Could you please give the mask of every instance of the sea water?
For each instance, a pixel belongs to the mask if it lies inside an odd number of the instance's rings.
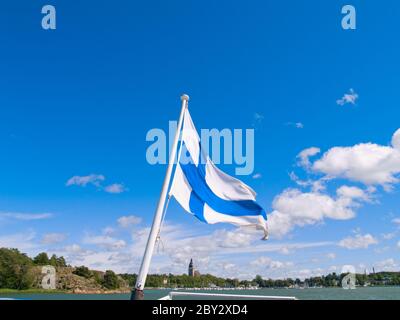
[[[254,295],[281,296],[293,296],[301,300],[400,300],[400,287],[362,287],[351,290],[345,290],[341,288],[319,288],[297,289],[271,289],[247,290],[238,290],[208,291],[197,290],[192,292],[219,293],[227,294]],[[65,294],[61,293],[55,294],[51,293],[45,294],[0,294],[0,298],[10,298],[36,300],[128,300],[131,294]],[[170,290],[145,290],[145,299],[155,300],[168,295]],[[186,297],[182,297],[178,299],[189,299]],[[190,292],[190,290],[185,290],[185,292]]]

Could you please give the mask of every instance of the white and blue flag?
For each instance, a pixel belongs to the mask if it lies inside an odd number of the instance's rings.
[[[267,226],[266,222],[267,218],[265,211],[255,200],[256,194],[251,188],[239,180],[230,176],[219,170],[202,149],[200,139],[192,120],[188,110],[186,109],[184,117],[181,140],[181,146],[178,158],[178,162],[169,194],[175,198],[185,210],[207,224],[228,223],[243,227],[252,226],[264,231],[264,239],[268,238]]]

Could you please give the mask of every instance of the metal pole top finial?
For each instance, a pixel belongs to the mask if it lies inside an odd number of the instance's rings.
[[[181,100],[184,101],[189,101],[189,96],[187,94],[183,94],[181,97]]]

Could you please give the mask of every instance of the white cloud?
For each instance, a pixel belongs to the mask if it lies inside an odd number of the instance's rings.
[[[397,234],[394,232],[390,233],[386,233],[382,234],[382,238],[385,240],[390,240],[395,238]]]
[[[321,157],[313,162],[309,159],[320,152],[320,148],[312,147],[301,151],[297,156],[298,164],[310,173],[324,173],[322,177],[315,179],[300,180],[294,172],[289,173],[290,177],[299,187],[312,189],[308,192],[302,192],[297,189],[290,189],[286,190],[276,197],[273,204],[273,211],[270,216],[269,222],[271,235],[282,236],[288,233],[296,226],[301,226],[323,222],[324,218],[341,219],[349,219],[355,216],[354,209],[366,202],[373,202],[372,194],[377,191],[377,185],[381,186],[386,190],[393,188],[393,184],[400,182],[398,176],[400,172],[400,128],[392,137],[392,146],[385,146],[369,143],[364,143],[348,147],[335,147],[330,149]],[[342,178],[366,184],[366,188],[362,189],[358,187],[345,185],[337,189],[335,198],[326,192],[326,184],[334,178]]]
[[[325,256],[329,259],[332,260],[336,259],[336,254],[334,253],[329,253]]]
[[[6,212],[2,213],[0,213],[0,219],[12,219],[17,220],[24,221],[41,220],[50,218],[54,215],[51,213],[41,213],[37,214],[29,213]]]
[[[259,268],[260,267],[266,268],[269,269],[278,269],[287,268],[293,266],[293,263],[291,262],[285,262],[272,260],[271,258],[262,256],[264,257],[262,257],[257,258],[257,259],[250,262],[251,265]]]
[[[357,187],[344,185],[337,189],[337,195],[340,197],[350,199],[360,199],[364,201],[369,201],[369,194],[368,194],[363,190]]]
[[[260,241],[260,234],[255,232],[248,232],[248,230],[236,229],[232,230],[218,229],[210,234],[193,236],[193,229],[175,225],[165,224],[161,232],[161,241],[156,245],[154,266],[161,272],[174,272],[181,273],[185,271],[190,260],[190,258],[194,258],[196,266],[203,273],[210,273],[226,277],[252,278],[257,274],[254,266],[246,265],[248,258],[243,258],[243,255],[253,255],[257,256],[261,254],[291,252],[298,250],[304,251],[308,249],[326,246],[332,246],[337,245],[333,242],[303,243],[273,243]],[[147,239],[149,229],[145,227],[142,231],[134,232],[134,249],[138,257],[142,256],[144,247]],[[239,268],[229,270],[229,274],[218,267],[221,259],[226,263],[235,263]],[[270,265],[276,268],[280,266],[279,262]]]
[[[96,236],[91,236],[87,235],[83,240],[83,243],[88,244],[96,245],[96,246],[110,250],[114,250],[123,248],[126,246],[126,242],[123,240],[104,235]]]
[[[37,247],[37,246],[34,242],[34,240],[36,236],[35,232],[31,231],[27,231],[29,232],[13,234],[5,235],[0,236],[0,247],[9,248],[16,248],[25,252],[26,250],[30,250]]]
[[[370,234],[360,235],[362,234],[357,234],[356,236],[352,237],[348,237],[344,239],[339,242],[339,246],[352,250],[355,249],[367,249],[370,245],[374,245],[378,243],[377,239],[376,239]]]
[[[387,189],[393,184],[399,182],[397,176],[400,172],[400,151],[399,147],[383,146],[371,143],[363,143],[350,147],[336,147],[332,148],[325,153],[322,158],[314,162],[312,169],[316,172],[320,172],[325,174],[332,178],[344,178],[360,182],[369,185],[381,185]],[[399,130],[392,138],[393,146],[398,142]]]
[[[75,185],[79,186],[84,187],[88,185],[93,185],[102,190],[108,193],[117,194],[127,191],[127,189],[124,185],[120,183],[116,183],[108,185],[104,187],[103,186],[102,184],[105,180],[105,176],[100,174],[89,174],[91,175],[83,176],[74,176],[69,179],[66,184],[66,186],[71,186]]]
[[[315,180],[310,179],[306,180],[301,180],[294,172],[290,172],[289,175],[290,179],[296,183],[298,185],[303,188],[310,187],[313,192],[320,192],[326,189],[325,182],[326,182],[324,178]]]
[[[283,255],[287,255],[291,254],[291,252],[289,248],[287,247],[282,247],[282,249],[278,252]]]
[[[74,176],[69,179],[66,184],[66,186],[70,186],[74,185],[81,186],[85,186],[89,184],[91,184],[97,187],[100,187],[101,183],[101,182],[105,180],[104,176],[100,174],[89,174],[91,175],[83,176]]]
[[[314,269],[304,268],[305,269],[293,268],[289,271],[285,271],[284,277],[297,278],[302,279],[319,276],[335,271],[338,268],[335,266],[331,266],[326,269],[323,269],[319,267]]]
[[[386,247],[375,248],[374,251],[375,253],[380,254],[384,253],[390,250],[390,247],[388,246],[384,246]]]
[[[44,235],[41,241],[42,244],[53,244],[62,242],[68,237],[64,234],[62,233],[50,233]]]
[[[73,245],[69,245],[64,248],[65,251],[69,253],[80,253],[85,251],[80,245],[76,244],[71,244]]]
[[[396,262],[393,258],[390,258],[385,260],[377,262],[375,265],[377,270],[380,271],[394,271],[398,268],[398,264]]]
[[[391,143],[394,148],[398,150],[400,150],[400,129],[398,129],[394,134],[392,138],[392,142]]]
[[[296,226],[302,226],[320,223],[326,218],[338,220],[347,220],[352,218],[356,215],[352,208],[359,205],[357,197],[348,197],[349,193],[344,189],[339,188],[338,196],[334,199],[328,195],[315,192],[308,192],[304,193],[297,189],[287,189],[275,198],[273,202],[273,211],[269,217],[268,224],[271,236],[280,237],[290,232]]]
[[[310,164],[311,164],[309,158],[314,156],[320,153],[320,149],[316,147],[311,147],[301,151],[297,156],[297,157],[299,160],[299,165],[300,165],[305,168],[309,168]]]
[[[252,240],[252,236],[251,235],[247,233],[241,232],[238,230],[233,231],[229,231],[222,229],[215,232],[214,231],[213,237],[215,240],[216,245],[221,248],[234,248],[249,246]]]
[[[142,218],[132,215],[128,216],[124,216],[120,217],[117,221],[120,227],[125,228],[141,223],[142,219]]]
[[[263,176],[259,173],[257,173],[253,175],[252,178],[255,179],[261,179],[262,177]]]
[[[303,242],[295,243],[278,243],[272,244],[274,243],[258,244],[253,242],[250,246],[238,248],[223,249],[225,250],[220,253],[229,254],[247,254],[252,253],[256,254],[261,253],[265,253],[269,252],[270,253],[289,254],[293,253],[298,250],[304,250],[309,249],[336,245],[335,242],[325,241],[319,242],[309,242],[301,243]],[[259,240],[259,238],[256,239]]]
[[[217,265],[218,267],[223,269],[224,271],[228,271],[237,269],[237,266],[235,264],[227,262],[221,262],[223,263],[218,263]]]
[[[230,231],[223,229],[219,229],[208,235],[191,236],[191,230],[180,226],[173,226],[166,224],[163,228],[161,234],[161,241],[159,247],[163,248],[173,265],[178,268],[186,267],[191,258],[195,258],[197,264],[204,270],[209,267],[211,256],[226,255],[230,255],[232,251],[241,250],[245,250],[250,247],[255,238],[259,241],[259,233],[257,237],[250,233],[246,233],[239,229]],[[147,239],[147,232],[145,232],[146,237]],[[214,264],[214,258],[212,264]]]
[[[115,233],[115,229],[111,227],[107,227],[103,228],[102,232],[104,235],[111,236]]]
[[[392,220],[392,224],[393,223],[397,225],[400,225],[400,218],[396,218]]]
[[[400,241],[398,242],[397,243],[397,248],[399,248],[400,250]]]
[[[118,273],[132,272],[137,272],[137,268],[140,261],[136,258],[131,256],[128,251],[96,251],[87,250],[80,252],[74,252],[65,254],[65,253],[61,251],[57,254],[67,256],[67,260],[69,264],[76,266],[83,265],[96,270],[112,270]]]
[[[104,190],[108,193],[118,194],[123,192],[127,190],[126,189],[123,184],[115,183],[116,184],[112,184],[105,187]]]
[[[286,125],[294,127],[298,129],[302,129],[304,128],[304,124],[301,122],[289,122],[287,123],[286,124]]]
[[[194,258],[195,264],[199,268],[201,273],[210,273],[221,276],[245,279],[252,279],[258,272],[253,266],[247,265],[249,257],[253,256],[257,257],[269,253],[273,254],[292,253],[299,250],[303,253],[314,248],[318,248],[326,246],[336,246],[336,243],[332,242],[290,243],[277,243],[260,241],[260,236],[256,233],[247,233],[240,229],[232,230],[219,229],[207,235],[189,236],[194,231],[187,228],[181,227],[173,227],[167,225],[169,230],[161,232],[161,243],[156,245],[156,257],[160,258],[165,257],[163,272],[176,272],[180,274],[185,271],[190,260],[190,258]],[[218,263],[222,258],[224,262],[235,263],[238,267],[230,275],[217,267]],[[145,241],[135,238],[135,250],[141,248],[139,256],[143,254],[143,248],[147,239],[148,231],[147,228],[141,237]],[[154,263],[160,266],[160,259]]]
[[[337,104],[341,106],[343,106],[346,104],[350,104],[355,105],[357,100],[358,100],[359,96],[353,89],[350,89],[349,93],[344,94],[344,96],[340,99],[336,101]]]
[[[301,186],[305,186],[304,187],[309,185],[309,181],[304,181],[300,180],[300,178],[295,174],[296,173],[292,171],[292,172],[289,173],[289,176],[292,181],[297,182],[295,183]]]

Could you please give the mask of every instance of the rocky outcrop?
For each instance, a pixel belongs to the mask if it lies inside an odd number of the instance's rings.
[[[98,271],[92,271],[92,276],[88,278],[74,274],[75,267],[56,267],[56,289],[72,293],[81,294],[93,294],[116,293],[126,293],[130,292],[129,284],[125,280],[118,276],[119,284],[120,282],[119,288],[112,290],[105,288],[102,284],[102,280],[104,277],[104,272]],[[42,267],[34,267],[33,272],[35,279],[34,286],[39,289],[42,288],[42,280],[45,275],[42,272]]]

